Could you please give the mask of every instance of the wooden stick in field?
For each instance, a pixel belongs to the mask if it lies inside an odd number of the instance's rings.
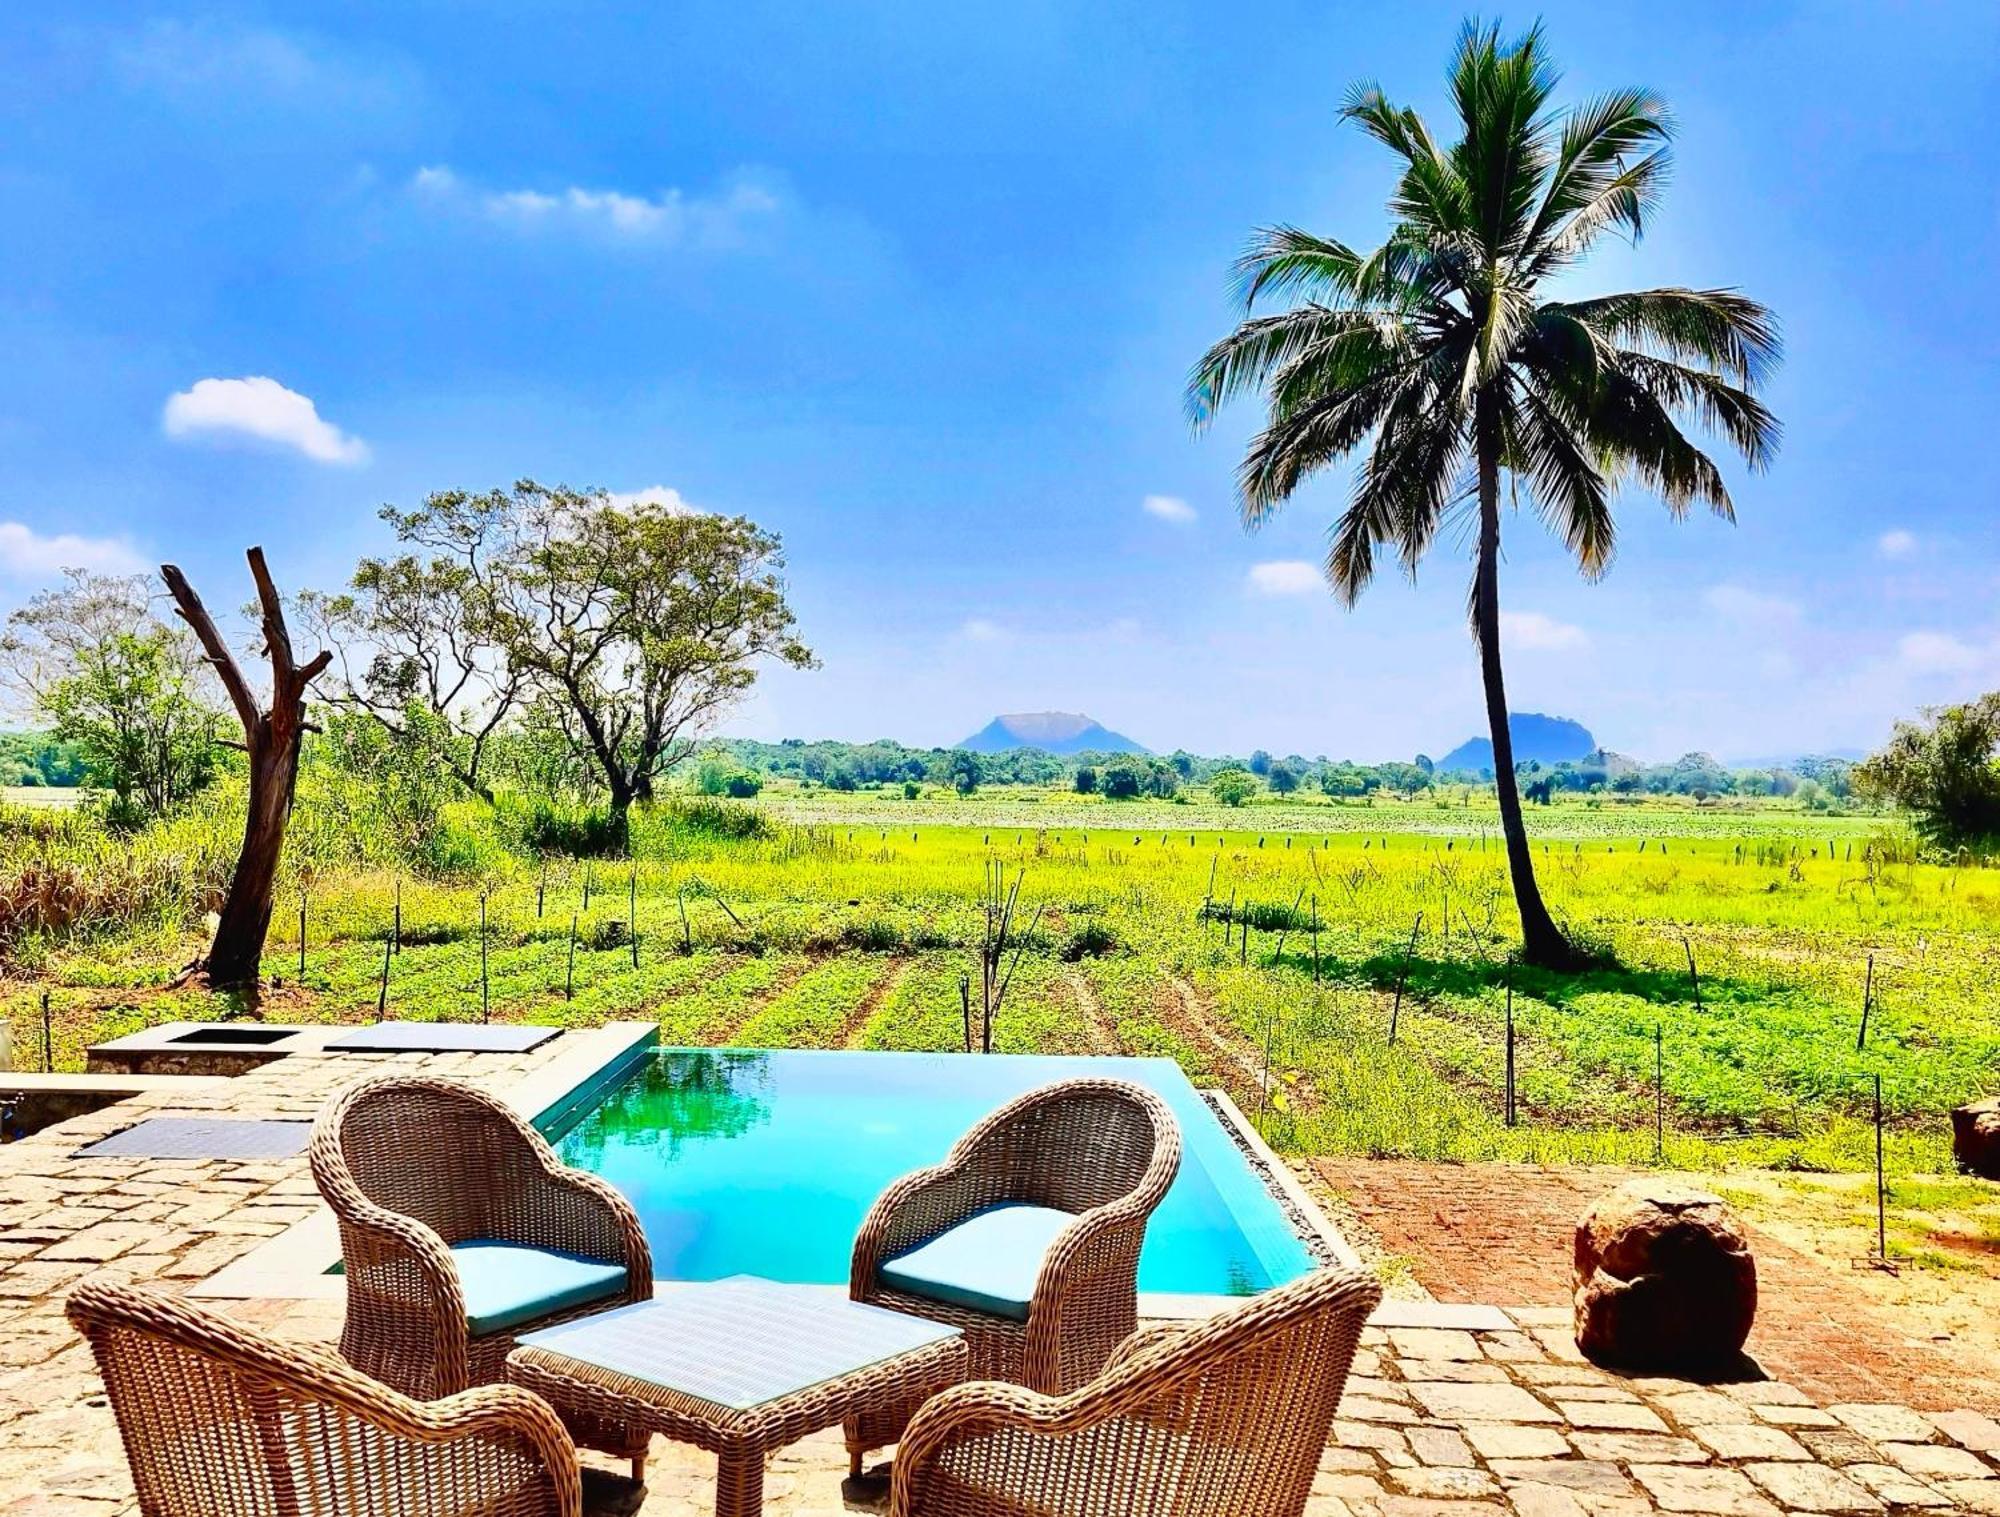
[[[1408,973],[1421,926],[1423,912],[1417,911],[1412,930],[1397,980],[1387,1041],[1393,1047],[1397,1036],[1401,1002]]]

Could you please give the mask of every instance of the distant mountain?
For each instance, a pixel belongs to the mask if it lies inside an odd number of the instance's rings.
[[[1509,713],[1509,727],[1516,765],[1533,760],[1546,765],[1583,759],[1597,749],[1597,743],[1590,731],[1574,720],[1535,713]],[[1491,739],[1479,737],[1466,740],[1435,763],[1436,771],[1490,771],[1494,768]]]
[[[1003,715],[955,746],[972,752],[995,753],[1020,748],[1036,748],[1062,757],[1087,752],[1147,754],[1145,747],[1081,714],[1044,712]]]
[[[1868,757],[1867,750],[1847,747],[1828,749],[1814,753],[1798,753],[1731,758],[1728,762],[1731,768],[1766,769],[1785,769],[1803,773],[1801,765],[1809,765],[1818,760],[1835,760],[1857,764]]]

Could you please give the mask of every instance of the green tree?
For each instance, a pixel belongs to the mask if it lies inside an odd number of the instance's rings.
[[[1095,769],[1087,764],[1078,768],[1073,778],[1073,788],[1077,794],[1094,794],[1098,787],[1098,775]]]
[[[1864,798],[1901,807],[1914,813],[1914,826],[1927,841],[1944,848],[1989,847],[2000,840],[2000,690],[1961,705],[1925,710],[1923,721],[1898,723],[1885,747],[1851,770],[1852,788]]]
[[[1718,467],[1681,430],[1687,419],[1721,435],[1756,469],[1773,453],[1779,426],[1753,394],[1779,354],[1774,321],[1763,307],[1733,291],[1665,288],[1578,299],[1551,299],[1548,290],[1608,231],[1638,238],[1665,182],[1670,131],[1664,104],[1647,90],[1619,90],[1560,112],[1550,106],[1558,78],[1538,28],[1503,46],[1496,27],[1463,29],[1448,80],[1461,138],[1444,146],[1413,110],[1392,104],[1374,84],[1354,87],[1342,111],[1400,160],[1387,240],[1371,254],[1286,225],[1261,231],[1236,268],[1247,311],[1265,296],[1287,299],[1286,310],[1249,317],[1198,362],[1187,388],[1189,415],[1203,426],[1232,398],[1260,393],[1268,412],[1239,469],[1244,524],[1260,526],[1313,474],[1360,450],[1353,497],[1334,527],[1326,568],[1334,593],[1350,606],[1374,577],[1377,548],[1391,549],[1412,575],[1457,501],[1474,501],[1474,568],[1468,609],[1480,661],[1511,878],[1528,962],[1560,968],[1578,960],[1539,894],[1515,781],[1501,658],[1498,576],[1503,473],[1571,550],[1586,577],[1601,576],[1613,558],[1615,486],[1629,480],[1659,495],[1676,518],[1698,502],[1733,520],[1732,502]]]
[[[813,663],[784,595],[780,542],[745,519],[674,510],[650,502],[620,507],[602,491],[584,492],[523,480],[507,491],[435,493],[414,511],[384,511],[399,536],[468,569],[468,636],[490,647],[543,715],[602,777],[614,829],[622,832],[630,805],[651,799],[658,777],[685,759],[714,720],[755,683],[759,665],[767,659],[802,668]]]
[[[431,553],[361,559],[345,591],[330,595],[308,590],[297,596],[301,619],[336,656],[331,703],[367,715],[407,749],[411,741],[423,740],[432,762],[489,805],[494,799],[486,760],[504,725],[529,697],[527,676],[496,643],[492,611],[500,566],[484,536],[451,531],[451,525],[483,522],[464,491],[433,495],[422,512],[405,515],[388,506],[381,513],[405,541],[425,542]],[[420,710],[431,719],[414,723],[409,713]]]
[[[108,793],[111,817],[128,824],[166,812],[207,784],[215,773],[218,712],[200,652],[186,632],[156,616],[145,580],[69,571],[62,587],[38,594],[11,615],[0,643],[0,660],[7,682],[53,724],[52,737],[80,757],[87,783]]]
[[[1132,799],[1139,795],[1145,783],[1145,777],[1140,768],[1128,761],[1120,761],[1110,765],[1104,770],[1100,782],[1100,789],[1108,799]]]
[[[726,793],[728,781],[736,767],[730,754],[724,750],[716,749],[703,754],[696,768],[696,789],[702,796],[719,797]]]
[[[1299,775],[1289,764],[1278,763],[1271,766],[1266,782],[1275,794],[1288,795],[1296,791],[1300,785]]]
[[[1221,804],[1231,807],[1241,807],[1257,792],[1258,782],[1254,776],[1242,768],[1231,767],[1221,770],[1212,777],[1209,784],[1211,795]]]
[[[984,768],[978,755],[965,750],[952,750],[946,764],[946,777],[955,790],[962,796],[971,795],[977,790],[984,777]]]

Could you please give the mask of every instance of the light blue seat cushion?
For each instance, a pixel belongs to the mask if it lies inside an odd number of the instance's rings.
[[[884,1285],[921,1297],[1025,1322],[1044,1255],[1057,1236],[1076,1219],[1071,1212],[1022,1203],[1005,1203],[984,1209],[929,1241],[883,1263],[879,1272]]]
[[[563,1252],[486,1240],[470,1240],[450,1247],[465,1299],[470,1334],[477,1338],[620,1293],[625,1288],[627,1272],[623,1266]]]

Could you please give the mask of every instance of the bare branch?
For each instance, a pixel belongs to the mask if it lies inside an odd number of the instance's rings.
[[[223,684],[247,734],[254,733],[259,717],[255,696],[200,598],[177,565],[163,564],[161,574],[176,604],[177,614],[190,626]],[[261,555],[254,563],[261,566]]]

